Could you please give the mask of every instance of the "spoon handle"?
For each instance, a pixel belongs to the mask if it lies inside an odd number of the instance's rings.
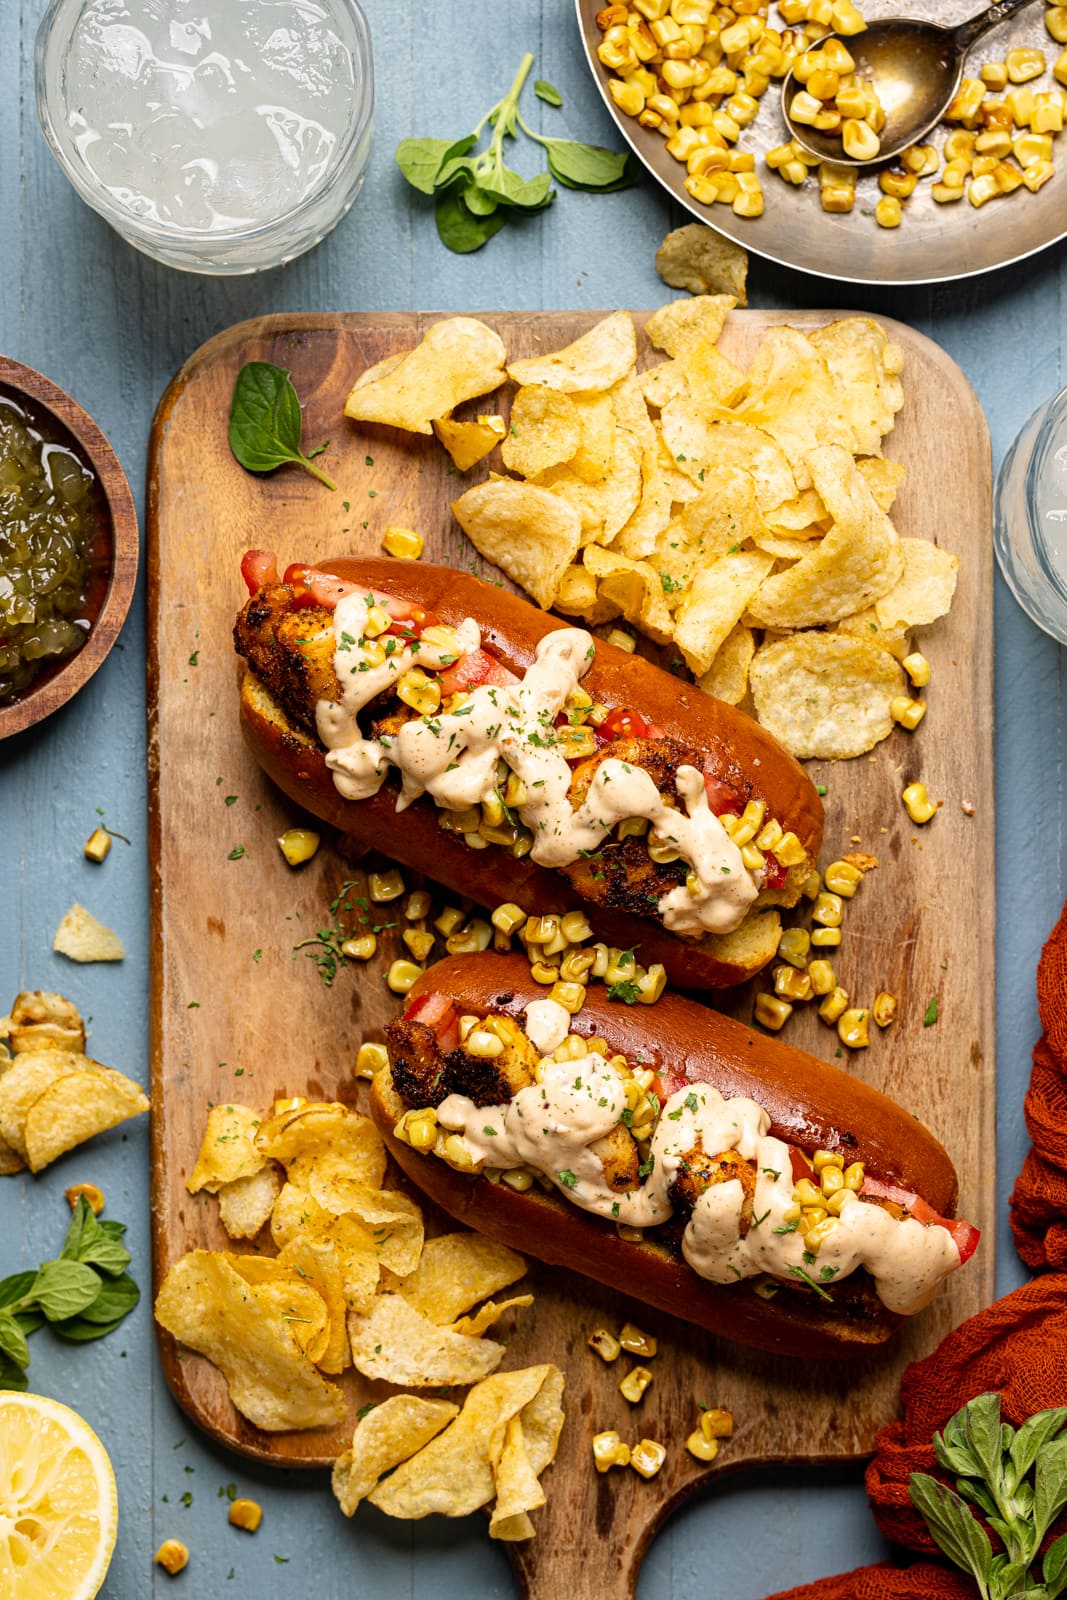
[[[962,53],[967,53],[978,40],[994,27],[1012,17],[1033,0],[997,0],[999,1],[961,24],[953,31],[955,42]]]

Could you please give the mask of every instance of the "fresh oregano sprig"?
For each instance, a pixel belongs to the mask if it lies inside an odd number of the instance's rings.
[[[98,1220],[83,1197],[79,1197],[60,1255],[35,1269],[17,1273],[0,1281],[0,1389],[26,1390],[30,1355],[27,1338],[47,1321],[56,1333],[74,1342],[88,1342],[105,1336],[116,1329],[139,1301],[139,1288],[125,1270],[132,1258],[124,1245],[125,1224]]]
[[[937,1463],[957,1476],[955,1490],[926,1474],[912,1473],[909,1486],[910,1500],[925,1521],[932,1538],[951,1561],[973,1577],[983,1600],[1055,1600],[1067,1591],[1067,1534],[1054,1541],[1035,1571],[1040,1546],[1067,1500],[1067,1408],[1050,1409],[1031,1416],[1018,1430],[1002,1421],[998,1393],[977,1396],[954,1415],[933,1441]],[[994,1555],[988,1533],[969,1508],[976,1506],[1004,1545],[1003,1552]]]
[[[555,199],[552,178],[567,188],[608,192],[625,187],[635,181],[637,166],[633,156],[586,143],[542,136],[528,127],[518,111],[519,99],[535,57],[526,53],[508,93],[487,112],[472,133],[457,139],[409,138],[399,143],[395,158],[404,177],[417,191],[434,197],[437,228],[443,243],[455,253],[469,253],[482,247],[515,214],[532,214],[545,208]],[[503,141],[517,138],[520,131],[544,149],[548,169],[527,180],[506,165]],[[544,80],[537,80],[533,88],[539,99],[551,106],[563,106],[560,92]],[[487,128],[490,136],[486,149],[478,151],[477,146]]]

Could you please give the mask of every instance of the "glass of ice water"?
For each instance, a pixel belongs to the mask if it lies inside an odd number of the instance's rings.
[[[356,0],[50,0],[36,40],[36,91],[40,125],[53,152],[78,194],[135,247],[170,266],[211,274],[247,273],[281,265],[317,244],[349,209],[362,185],[371,144],[373,104],[372,52],[367,23]]]
[[[1020,432],[1005,457],[996,482],[995,547],[1002,574],[1020,604],[1039,628],[1067,645],[1067,387],[1036,411]]]

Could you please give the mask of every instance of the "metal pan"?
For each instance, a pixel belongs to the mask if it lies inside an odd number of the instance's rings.
[[[605,0],[575,0],[579,24],[589,67],[610,113],[627,143],[658,182],[698,219],[750,251],[777,262],[840,281],[877,284],[917,284],[965,278],[1020,260],[1067,236],[1067,175],[1061,170],[1035,195],[1022,187],[975,210],[965,198],[946,206],[933,202],[925,179],[905,206],[901,228],[887,231],[876,224],[872,214],[880,194],[875,174],[860,178],[854,210],[846,215],[822,212],[815,178],[797,190],[763,166],[762,154],[787,139],[777,82],[772,82],[755,122],[743,133],[742,148],[755,150],[765,196],[765,213],[757,219],[738,218],[727,205],[705,206],[693,200],[684,187],[685,167],[666,152],[662,136],[619,112],[607,91],[609,73],[595,56],[601,37],[595,18]],[[1008,47],[1035,47],[1044,50],[1050,67],[1061,51],[1044,29],[1040,0],[980,42],[967,64],[971,76],[984,61],[1002,60]],[[931,0],[923,9],[935,20],[946,25],[963,20],[976,10],[975,0]],[[900,0],[865,0],[862,8],[867,19],[900,14]],[[1061,168],[1067,155],[1067,131],[1055,140],[1054,159]],[[1050,72],[1033,86],[1043,89],[1053,86]],[[945,131],[939,130],[932,141],[940,147]]]

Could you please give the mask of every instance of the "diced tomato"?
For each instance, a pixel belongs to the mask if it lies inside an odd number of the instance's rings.
[[[787,869],[781,865],[773,854],[767,853],[764,860],[763,873],[763,888],[778,889],[785,884],[787,876]]]
[[[709,807],[716,816],[732,813],[738,815],[744,810],[744,802],[717,776],[705,771],[704,778]]]
[[[598,730],[602,738],[606,741],[621,739],[648,738],[651,734],[651,725],[641,713],[633,709],[617,708],[611,711]]]
[[[279,583],[275,553],[261,550],[248,550],[242,558],[240,571],[251,595],[261,588]]]
[[[417,1020],[433,1030],[437,1038],[439,1047],[446,1053],[458,1047],[459,1041],[459,1025],[453,1002],[449,997],[438,993],[430,993],[418,997],[410,1003],[405,1013],[405,1020]]]
[[[811,1179],[813,1172],[813,1167],[807,1156],[798,1147],[789,1146],[793,1180],[795,1184],[804,1178]]]
[[[980,1239],[980,1230],[963,1218],[949,1219],[939,1214],[920,1196],[901,1187],[889,1184],[877,1179],[866,1177],[860,1194],[892,1201],[901,1206],[914,1219],[925,1225],[936,1225],[946,1228],[958,1249],[961,1265],[969,1260],[975,1252]]]
[[[450,694],[469,690],[482,685],[506,687],[519,681],[505,666],[481,648],[465,654],[438,676],[443,693]]]

